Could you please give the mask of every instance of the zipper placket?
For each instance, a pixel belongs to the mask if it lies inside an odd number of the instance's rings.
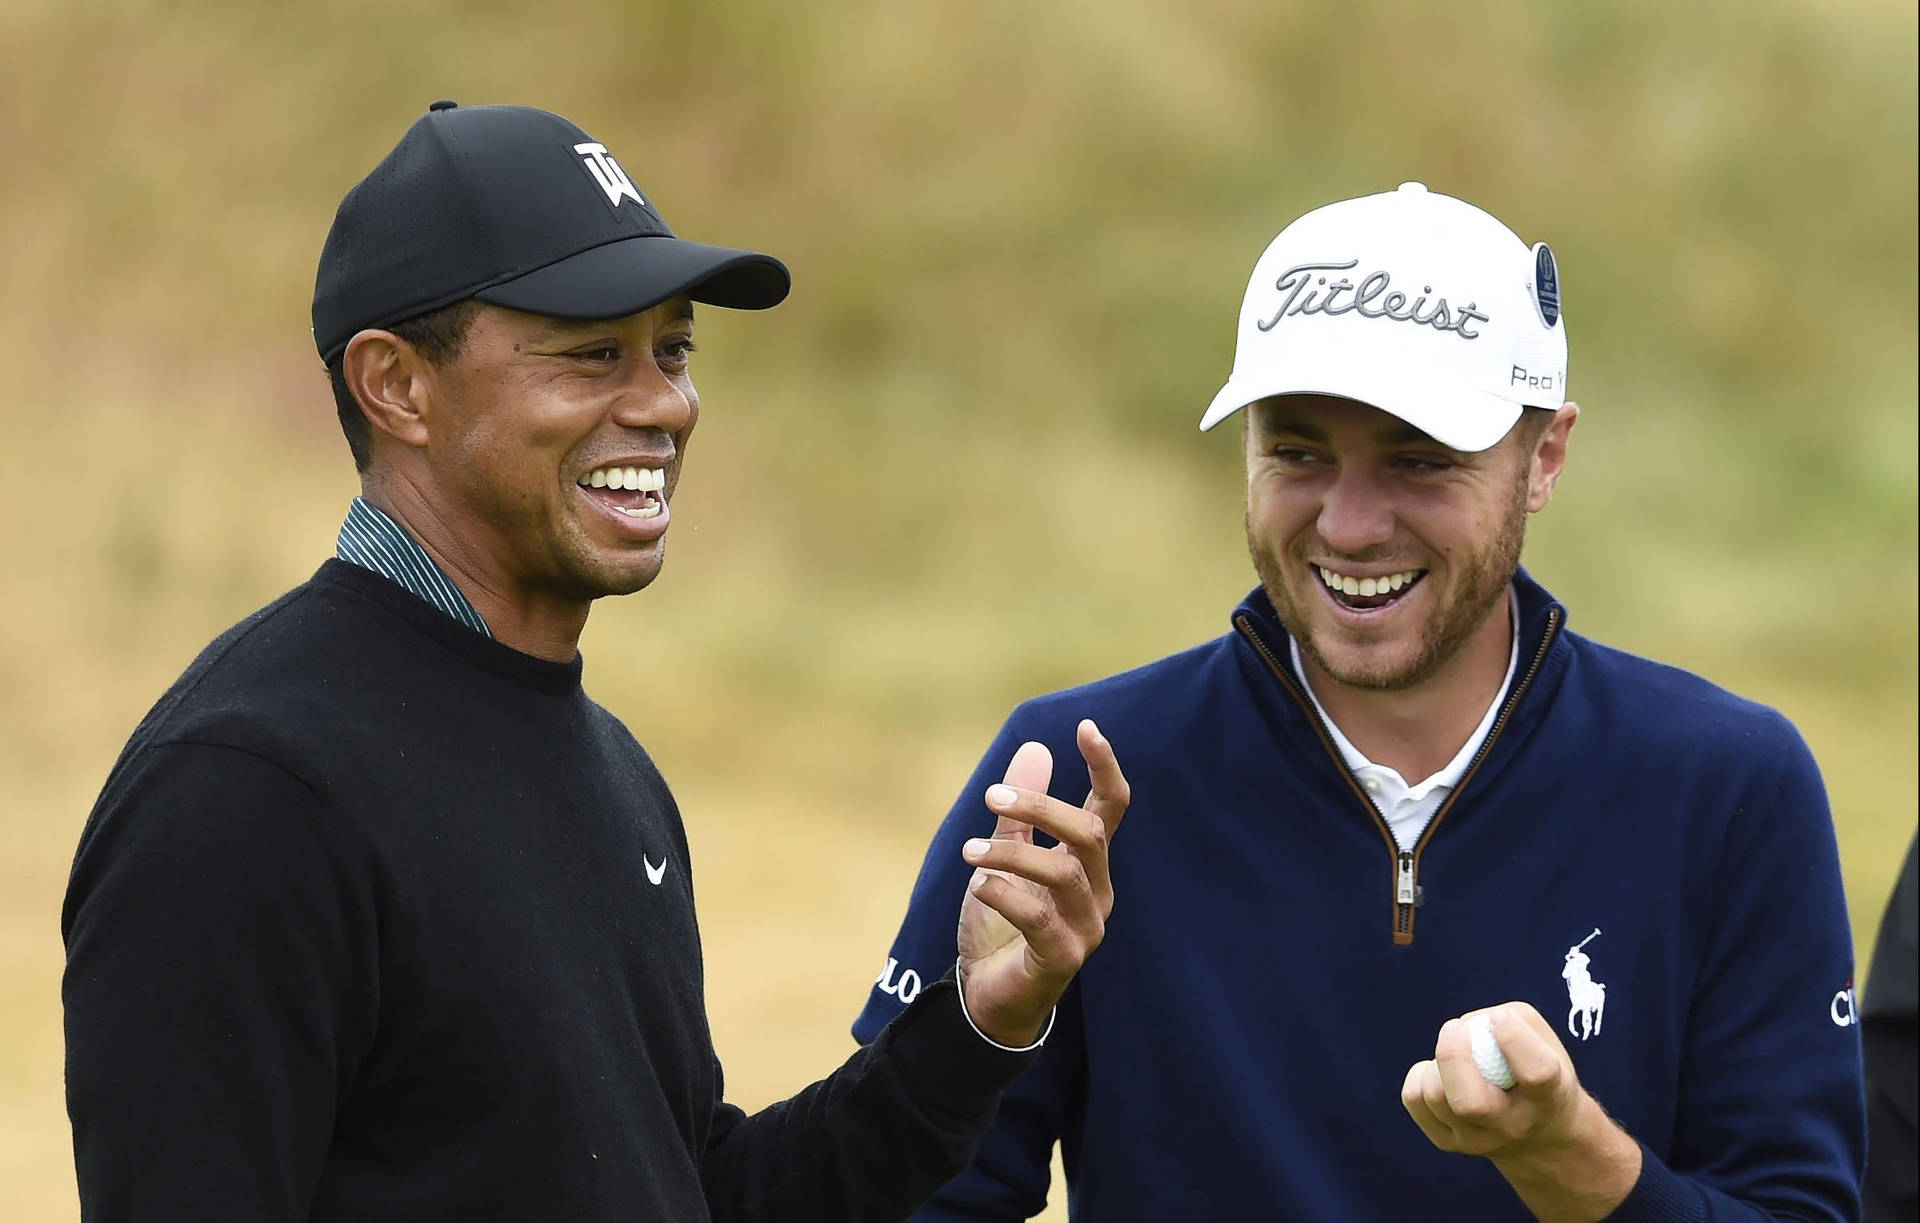
[[[1236,627],[1255,649],[1311,720],[1322,744],[1383,837],[1393,862],[1392,941],[1397,945],[1410,945],[1414,939],[1415,914],[1422,898],[1418,877],[1419,860],[1443,817],[1452,809],[1503,731],[1512,712],[1535,678],[1558,631],[1559,608],[1549,608],[1547,628],[1526,672],[1510,693],[1488,734],[1452,792],[1435,812],[1411,851],[1401,849],[1385,817],[1363,789],[1335,745],[1325,719],[1288,668],[1283,667],[1254,630],[1249,616],[1240,612],[1233,618]]]

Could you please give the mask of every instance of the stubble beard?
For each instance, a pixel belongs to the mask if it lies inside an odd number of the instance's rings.
[[[554,508],[503,499],[490,507],[497,529],[510,534],[531,587],[568,602],[589,605],[602,598],[632,595],[653,583],[663,567],[667,540],[663,537],[646,548],[651,556],[638,556],[597,543],[585,517],[592,512],[564,503]]]
[[[623,563],[624,558],[616,557],[610,560],[598,553],[590,542],[582,539],[563,553],[561,567],[570,594],[584,602],[635,594],[651,585],[659,576],[664,566],[666,541],[664,537],[652,544],[652,555],[635,563]]]
[[[1250,555],[1262,585],[1283,626],[1320,669],[1340,684],[1365,690],[1390,691],[1415,687],[1435,674],[1452,659],[1481,626],[1513,580],[1524,547],[1528,488],[1524,470],[1506,507],[1499,531],[1487,546],[1461,558],[1453,566],[1458,594],[1440,604],[1420,627],[1418,648],[1411,660],[1398,668],[1351,666],[1332,659],[1315,638],[1311,614],[1286,581],[1280,559],[1255,531],[1250,512],[1246,524]],[[1306,582],[1318,583],[1317,575],[1308,574]],[[1315,589],[1306,598],[1324,597]],[[1301,559],[1301,569],[1311,568]]]

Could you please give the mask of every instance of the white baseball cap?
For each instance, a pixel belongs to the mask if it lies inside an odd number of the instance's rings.
[[[1348,398],[1385,410],[1453,449],[1475,453],[1495,445],[1517,421],[1523,407],[1559,408],[1566,399],[1567,347],[1555,260],[1544,242],[1530,248],[1506,226],[1480,208],[1409,181],[1396,190],[1329,204],[1301,216],[1277,235],[1256,263],[1241,307],[1233,373],[1206,410],[1199,427],[1206,431],[1248,404],[1277,395],[1311,393]]]

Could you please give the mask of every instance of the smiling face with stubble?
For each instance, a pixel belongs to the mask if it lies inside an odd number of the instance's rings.
[[[486,305],[477,313],[456,361],[429,372],[441,410],[432,416],[426,450],[436,510],[464,550],[485,559],[479,570],[507,588],[577,602],[641,590],[660,572],[670,518],[668,507],[700,409],[690,375],[693,323],[692,306],[684,296],[622,319],[566,321]]]
[[[1450,449],[1384,411],[1345,398],[1291,394],[1261,401],[1246,409],[1247,535],[1254,566],[1279,617],[1306,655],[1337,683],[1368,690],[1402,690],[1429,680],[1504,608],[1503,596],[1519,564],[1527,515],[1545,506],[1559,471],[1574,409],[1528,416],[1493,447],[1475,454]]]

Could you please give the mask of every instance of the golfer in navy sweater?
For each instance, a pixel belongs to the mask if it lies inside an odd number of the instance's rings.
[[[1077,718],[1089,713],[1129,750],[1134,812],[1113,868],[1121,903],[1102,952],[1066,993],[1049,1047],[1007,1097],[973,1164],[919,1218],[1017,1221],[1042,1209],[1052,1144],[1061,1143],[1075,1223],[1280,1220],[1848,1220],[1856,1217],[1864,1141],[1860,1047],[1850,999],[1851,947],[1831,820],[1815,761],[1786,719],[1684,672],[1618,652],[1573,633],[1566,609],[1518,568],[1526,517],[1545,508],[1564,469],[1578,409],[1566,400],[1566,343],[1555,260],[1479,209],[1412,184],[1313,211],[1283,230],[1256,264],[1240,314],[1235,368],[1200,422],[1205,430],[1239,412],[1246,450],[1246,535],[1259,580],[1220,638],[1134,671],[1026,703],[1014,712],[935,838],[903,924],[854,1032],[869,1041],[954,955],[951,909],[969,877],[956,848],[995,822],[976,797],[1026,739],[1066,750]],[[1084,788],[1060,777],[1053,794],[1077,803]]]
[[[83,834],[64,913],[67,1082],[83,1217],[105,1221],[476,1221],[582,1223],[901,1219],[964,1165],[1004,1086],[1031,1061],[1064,986],[1096,943],[1111,906],[1105,850],[1127,795],[1110,747],[1090,723],[1076,731],[1094,795],[1084,807],[1046,798],[1050,761],[1032,747],[985,797],[1005,815],[997,836],[955,852],[995,873],[949,906],[964,932],[930,987],[878,1039],[821,1082],[751,1117],[726,1103],[706,1020],[691,868],[678,807],[655,765],[619,721],[583,694],[577,641],[594,598],[641,590],[660,572],[673,495],[700,407],[690,375],[694,303],[765,309],[787,295],[788,271],[771,257],[678,240],[603,144],[543,110],[436,103],[342,203],[321,258],[312,321],[362,481],[331,558],[311,580],[214,641],[142,723],[115,767]],[[1051,848],[1031,844],[1033,826],[1061,839]]]

